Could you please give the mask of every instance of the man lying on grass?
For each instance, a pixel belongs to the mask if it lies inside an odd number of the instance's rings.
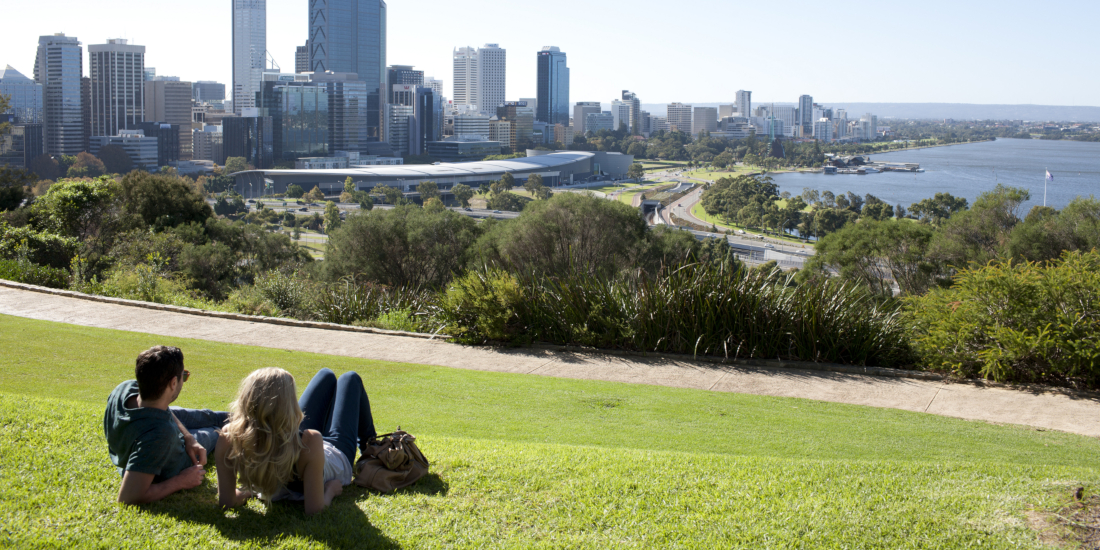
[[[104,416],[104,429],[112,462],[122,471],[122,481],[117,501],[128,504],[141,504],[156,501],[180,490],[196,487],[203,482],[208,455],[213,453],[218,437],[218,431],[227,421],[228,413],[169,407],[178,397],[190,374],[184,367],[182,350],[174,347],[156,346],[140,354],[136,361],[135,380],[123,382],[111,392]]]

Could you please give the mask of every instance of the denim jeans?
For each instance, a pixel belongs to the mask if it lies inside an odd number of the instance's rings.
[[[304,416],[300,429],[312,429],[320,432],[324,440],[330,443],[347,456],[350,463],[355,464],[356,448],[364,449],[376,436],[368,397],[360,377],[356,372],[346,373],[337,378],[331,369],[324,368],[315,375],[303,393],[299,403]]]
[[[208,457],[208,461],[212,461],[215,448],[219,435],[217,430],[223,428],[228,421],[228,412],[217,412],[206,409],[187,409],[176,407],[168,408],[175,416],[194,437],[196,441],[206,449]]]

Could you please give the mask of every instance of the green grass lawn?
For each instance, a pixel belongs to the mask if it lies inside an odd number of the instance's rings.
[[[1094,439],[1057,432],[966,421],[907,412],[803,400],[483,372],[317,355],[89,328],[0,316],[0,547],[347,548],[1041,548],[1023,518],[1027,509],[1057,509],[1070,487],[1084,485],[1092,493],[1100,479],[1100,447]],[[107,394],[119,382],[132,377],[135,355],[155,343],[181,346],[192,375],[177,405],[225,408],[242,377],[255,368],[278,365],[295,374],[300,390],[317,369],[357,370],[366,382],[379,430],[399,425],[413,433],[432,463],[432,473],[410,489],[382,496],[351,486],[321,515],[306,520],[299,505],[277,503],[269,509],[256,502],[234,512],[217,509],[214,472],[204,485],[143,507],[125,507],[114,502],[120,478],[107,459],[101,420]]]
[[[696,218],[707,223],[715,226],[720,230],[732,229],[733,230],[743,230],[754,233],[763,233],[759,228],[748,228],[738,224],[728,222],[719,216],[711,215],[707,213],[701,202],[696,202],[691,209],[691,214]],[[807,242],[794,237],[771,234],[767,234],[766,238],[802,245]],[[780,206],[781,208],[785,203],[784,201]]]

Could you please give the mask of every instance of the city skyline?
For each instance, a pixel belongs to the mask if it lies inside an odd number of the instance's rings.
[[[536,24],[521,7],[473,0],[466,3],[473,13],[491,9],[495,18],[530,22],[522,25],[453,25],[445,18],[423,18],[422,13],[447,13],[447,4],[434,0],[388,2],[388,64],[409,64],[445,81],[444,94],[452,98],[453,48],[494,42],[511,51],[507,69],[508,100],[536,96],[536,67],[532,57],[543,46],[553,44],[570,53],[571,101],[611,101],[624,89],[634,90],[649,103],[685,102],[690,103],[731,102],[737,89],[752,90],[759,100],[792,102],[806,92],[823,102],[931,102],[993,104],[1100,105],[1092,92],[1100,78],[1075,62],[1093,57],[1099,47],[1088,39],[1089,22],[1100,16],[1100,5],[1056,0],[1037,12],[1020,2],[974,6],[932,1],[915,10],[855,0],[833,2],[825,12],[806,3],[806,10],[785,10],[781,17],[793,30],[813,23],[858,24],[868,31],[860,35],[838,33],[837,39],[823,42],[813,37],[776,41],[775,10],[766,6],[731,6],[718,2],[691,0],[659,13],[660,3],[641,1],[632,12],[633,24],[610,26],[594,18],[578,17],[592,6],[566,0]],[[88,44],[103,43],[109,38],[126,38],[147,48],[147,65],[186,81],[213,80],[231,85],[231,3],[226,0],[198,0],[188,5],[188,14],[203,14],[195,24],[205,30],[202,40],[189,40],[195,29],[162,24],[177,17],[170,9],[134,0],[83,2],[57,0],[48,7],[23,3],[7,8],[14,20],[26,22],[0,36],[0,62],[29,74],[38,36],[63,32]],[[286,73],[293,70],[296,50],[308,35],[307,0],[267,0],[268,49]],[[745,25],[736,44],[721,27],[694,33],[689,40],[659,32],[659,28],[677,28],[676,22],[695,23],[702,12],[708,20],[758,20],[761,25]],[[679,79],[662,78],[654,68],[691,75],[689,87]],[[1055,26],[1060,30],[1038,40],[1011,38],[1036,36]],[[639,40],[638,29],[655,29]],[[958,24],[981,20],[981,25]]]

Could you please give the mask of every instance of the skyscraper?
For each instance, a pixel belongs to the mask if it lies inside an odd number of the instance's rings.
[[[80,97],[80,80],[84,75],[84,50],[76,38],[60,33],[51,36],[38,37],[38,53],[34,61],[34,81],[41,85],[45,108],[42,113],[42,127],[46,142],[46,153],[58,155],[74,155],[84,150],[84,123]]]
[[[394,65],[387,68],[387,86],[388,94],[387,103],[391,104],[396,103],[400,103],[403,105],[411,105],[411,102],[396,102],[394,95],[394,85],[404,85],[416,87],[424,85],[424,72],[420,70],[415,70],[412,66],[398,65]]]
[[[179,160],[191,160],[193,156],[193,140],[191,111],[192,91],[192,86],[191,82],[155,80],[144,83],[145,120],[151,122],[161,122],[175,127],[178,134],[179,152]],[[137,128],[136,124],[128,128]]]
[[[486,44],[478,50],[478,65],[477,94],[479,109],[482,114],[494,114],[497,107],[505,102],[506,94],[506,51],[497,44]]]
[[[478,53],[476,48],[462,47],[453,50],[453,99],[454,105],[478,106]]]
[[[380,141],[382,133],[382,110],[385,102],[387,25],[387,4],[382,0],[309,0],[309,23],[310,69],[315,72],[355,73],[359,80],[367,84],[368,96],[368,110],[367,133],[369,141]]]
[[[309,45],[308,40],[305,46],[296,46],[295,61],[295,73],[305,73],[310,72],[309,61]]]
[[[6,114],[0,111],[0,115],[7,114],[14,115],[18,123],[33,124],[41,124],[43,105],[43,88],[41,84],[36,83],[9,65],[0,73],[0,95],[10,96],[10,107]]]
[[[616,99],[612,101],[610,111],[613,117],[613,130],[616,131],[623,129],[629,132],[631,127],[630,114],[630,106],[620,100]]]
[[[748,117],[752,116],[751,93],[753,92],[749,91],[740,90],[736,92],[736,103],[738,112],[740,117]]]
[[[667,106],[667,122],[669,126],[669,131],[678,131],[687,134],[691,134],[692,130],[692,106],[679,103],[672,103]]]
[[[623,89],[622,94],[622,100],[629,108],[629,122],[628,127],[632,135],[639,135],[643,133],[643,126],[641,118],[641,112],[640,101],[636,94]]]
[[[233,0],[232,23],[232,67],[233,71],[232,100],[234,112],[239,115],[243,109],[256,107],[256,93],[260,90],[261,76],[265,66],[266,56],[266,0]]]
[[[550,124],[560,124],[569,125],[569,70],[567,66],[566,54],[557,47],[553,46],[547,46],[537,53],[537,107],[536,120]]]
[[[717,126],[718,112],[716,107],[694,107],[692,126],[692,133],[698,135],[705,131],[711,133],[717,131]]]
[[[122,129],[132,129],[145,120],[145,103],[143,91],[145,46],[128,44],[126,39],[108,39],[106,44],[88,45],[91,88],[91,136],[117,136]],[[188,112],[184,122],[190,121],[190,84],[187,88]]]
[[[198,103],[209,103],[220,107],[223,103],[225,99],[225,85],[214,81],[198,81],[192,84],[192,98]]]
[[[808,95],[803,95],[799,97],[798,106],[798,124],[801,128],[801,135],[807,137],[812,136],[814,119],[813,116],[814,105],[812,96]]]

